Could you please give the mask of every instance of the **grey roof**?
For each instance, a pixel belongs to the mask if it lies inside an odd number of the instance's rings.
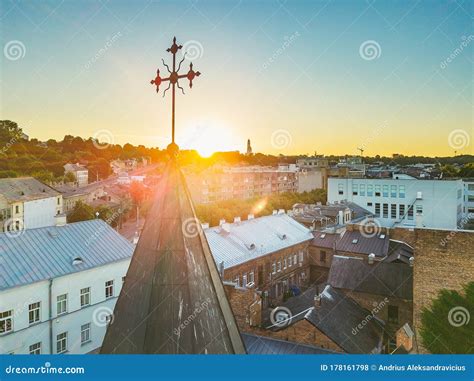
[[[86,270],[121,260],[129,259],[133,252],[133,245],[101,219],[73,223],[62,226],[45,227],[25,230],[17,237],[12,237],[7,233],[0,233],[0,290],[24,285],[48,279],[60,277],[68,274]],[[73,265],[72,260],[77,257],[82,258],[82,264]]]
[[[367,254],[373,253],[378,257],[384,257],[388,254],[389,240],[388,235],[380,233],[372,237],[367,235],[362,234],[359,230],[350,231],[346,230],[336,244],[336,250],[352,253]]]
[[[339,353],[318,347],[294,342],[286,341],[269,337],[250,334],[246,333],[242,333],[241,335],[247,350],[247,354],[325,354],[337,354]]]
[[[115,306],[113,324],[108,326],[101,350],[103,354],[139,353],[144,354],[208,354],[245,353],[245,349],[221,280],[201,226],[198,222],[184,178],[175,160],[170,160],[155,193],[152,206],[147,216],[143,230],[135,250],[119,297]]]
[[[316,327],[327,336],[347,353],[380,353],[382,347],[383,331],[383,322],[372,316],[371,312],[363,308],[353,300],[329,285],[319,287],[321,298],[321,304],[316,308],[314,298],[318,293],[318,288],[314,286],[310,288],[302,294],[298,296],[290,298],[287,302],[282,305],[290,310],[293,317],[289,326],[299,321],[305,319]],[[364,321],[366,324],[354,334],[354,330]],[[286,329],[286,327],[282,328],[274,327],[275,330]]]
[[[360,292],[374,294],[391,297],[396,297],[408,300],[413,300],[413,268],[408,265],[399,263],[377,262],[371,265],[367,260],[361,258],[349,257],[334,255],[328,277],[328,284],[335,288],[347,289]]]
[[[284,213],[275,215],[265,216],[236,223],[232,223],[226,224],[222,227],[213,227],[204,230],[208,242],[215,260],[218,264],[224,261],[224,267],[228,268],[280,250],[306,241],[310,241],[313,237],[311,231]]]
[[[39,181],[32,177],[21,177],[17,178],[6,178],[0,179],[0,195],[4,196],[9,202],[27,201],[57,196],[61,194],[49,186]]]

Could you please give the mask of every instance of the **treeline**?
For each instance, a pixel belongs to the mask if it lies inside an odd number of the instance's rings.
[[[196,215],[201,222],[206,222],[213,226],[217,226],[220,220],[224,219],[228,222],[233,222],[234,217],[239,217],[243,220],[247,219],[248,214],[252,214],[256,217],[272,214],[272,211],[282,209],[291,210],[294,204],[299,203],[316,203],[318,202],[325,203],[327,198],[326,190],[321,189],[317,189],[310,192],[296,193],[289,192],[261,197],[257,197],[244,200],[235,199],[229,200],[225,200],[207,204],[196,205]]]
[[[22,129],[14,121],[4,120],[0,122],[0,177],[32,176],[49,183],[64,181],[64,163],[84,163],[89,170],[90,180],[105,179],[112,173],[110,162],[115,159],[137,159],[145,157],[157,162],[164,159],[165,153],[157,148],[147,148],[143,145],[135,146],[130,144],[120,145],[97,141],[92,138],[84,139],[78,136],[67,135],[60,141],[50,139],[44,142],[34,138],[28,140],[23,134]]]

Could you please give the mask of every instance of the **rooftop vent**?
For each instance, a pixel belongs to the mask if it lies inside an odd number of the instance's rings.
[[[368,262],[369,264],[373,264],[375,259],[375,255],[376,254],[372,253],[370,254],[369,254],[368,258]]]
[[[380,234],[379,237],[381,239],[385,239],[386,235],[384,234]]]
[[[277,234],[280,239],[283,240],[287,239],[287,235],[285,234]]]
[[[326,237],[326,233],[322,233],[320,236],[321,239],[324,239]]]
[[[245,244],[245,246],[246,246],[248,250],[254,250],[256,247],[257,246],[253,243],[249,244]]]
[[[352,240],[352,244],[357,244],[358,243],[358,239],[357,238]]]
[[[272,213],[272,215],[277,215],[278,213],[278,211],[277,210],[273,210]]]
[[[285,210],[283,209],[279,209],[278,212],[278,214],[285,214]]]
[[[72,261],[72,264],[75,265],[81,265],[83,263],[83,259],[80,257],[74,257]]]
[[[412,268],[414,264],[414,260],[415,260],[413,256],[409,258],[409,264]]]
[[[57,230],[55,229],[51,229],[47,231],[49,232],[48,233],[50,237],[54,238],[58,236],[59,234]]]

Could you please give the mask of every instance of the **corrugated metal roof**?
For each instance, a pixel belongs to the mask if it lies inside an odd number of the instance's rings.
[[[207,239],[212,253],[217,264],[224,262],[224,268],[228,268],[306,241],[314,239],[311,231],[290,217],[285,214],[278,214],[253,219],[235,223],[226,223],[224,227],[214,227],[204,230]]]
[[[11,288],[90,269],[110,263],[130,258],[133,254],[134,246],[101,219],[73,223],[63,226],[46,227],[26,230],[16,237],[11,237],[6,233],[0,233],[0,290]],[[74,265],[72,260],[79,256],[82,260],[82,264]]]
[[[19,178],[8,178],[0,179],[0,195],[4,196],[9,202],[20,201],[25,201],[58,196],[60,193],[49,186],[39,181],[32,177],[21,177]]]
[[[242,333],[241,335],[247,350],[247,354],[325,354],[341,354],[329,350],[314,346],[304,344],[296,342],[286,341],[269,337],[255,335],[246,333]]]

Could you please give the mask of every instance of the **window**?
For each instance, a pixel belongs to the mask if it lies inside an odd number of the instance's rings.
[[[301,251],[299,253],[299,262],[302,263],[304,259],[304,253],[305,252]]]
[[[287,259],[285,258],[283,262],[283,269],[287,269]]]
[[[391,323],[398,323],[399,319],[398,318],[398,306],[393,306],[389,305],[388,308],[388,322]]]
[[[379,185],[375,185],[375,196],[380,197],[381,195],[381,186]]]
[[[56,348],[56,353],[61,354],[59,353],[63,353],[67,351],[67,332],[63,332],[63,333],[57,335]]]
[[[375,215],[376,217],[380,217],[380,203],[375,203]]]
[[[90,323],[86,323],[88,324],[81,325],[81,344],[84,344],[90,341],[91,340],[90,335]]]
[[[254,278],[254,273],[253,271],[249,273],[249,283],[254,283],[255,279]]]
[[[383,218],[388,218],[388,204],[384,203],[383,206]]]
[[[416,214],[418,215],[422,215],[423,213],[423,206],[421,205],[416,205]]]
[[[359,188],[360,194],[360,196],[365,196],[365,184],[360,184]]]
[[[234,282],[237,286],[238,288],[240,285],[240,278],[238,275],[234,280]]]
[[[320,253],[320,262],[322,263],[326,263],[326,251],[321,250]]]
[[[90,305],[90,288],[88,287],[80,290],[80,303],[81,307],[87,306]]]
[[[60,199],[58,196],[57,201],[57,205],[60,205]]]
[[[247,273],[243,274],[242,279],[242,286],[245,287],[246,287],[248,283],[247,280],[247,274],[245,274]]]
[[[474,191],[474,184],[468,184],[468,191]]]
[[[413,206],[409,206],[408,211],[408,218],[409,220],[413,220]]]
[[[371,185],[367,185],[367,195],[368,197],[372,197],[373,195],[373,185],[369,184]]]
[[[280,272],[281,272],[282,268],[282,266],[281,261],[278,261],[277,264],[277,271]]]
[[[13,320],[12,315],[13,310],[8,310],[10,311],[5,311],[0,313],[0,334],[4,334],[9,332],[12,331]]]
[[[63,294],[58,296],[57,297],[57,315],[67,313],[67,294]]]
[[[105,282],[105,298],[108,298],[113,297],[114,293],[114,281],[112,280],[110,280]]]
[[[37,303],[30,304],[29,307],[29,324],[33,324],[39,322],[40,320],[40,302],[35,302]]]
[[[397,215],[397,205],[395,204],[391,204],[391,217],[392,219],[396,219]]]
[[[390,195],[392,198],[396,198],[397,196],[397,186],[395,185],[391,185],[390,190]]]
[[[29,346],[29,354],[32,355],[37,355],[41,354],[41,342],[38,342]]]
[[[383,197],[388,197],[389,190],[389,186],[387,185],[383,185]]]
[[[370,207],[372,207],[373,203],[371,202],[367,202],[367,206]]]
[[[399,188],[399,197],[401,198],[405,198],[405,187],[404,185],[400,185]]]
[[[344,193],[343,189],[343,187],[344,189],[343,184],[338,184],[338,193],[339,195],[343,195]]]
[[[276,262],[272,263],[272,274],[276,274],[276,263],[274,263]]]
[[[293,257],[293,261],[294,265],[297,265],[298,261],[297,259],[297,255],[295,254]]]
[[[467,200],[469,202],[474,202],[474,196],[472,195],[468,195]]]
[[[292,256],[289,256],[288,259],[288,267],[292,267]]]
[[[19,205],[16,205],[15,208],[15,213],[18,214],[19,212]]]
[[[401,220],[404,216],[405,212],[405,205],[401,204],[399,206],[399,217]]]
[[[353,184],[352,187],[352,194],[356,196],[358,195],[358,184]]]

